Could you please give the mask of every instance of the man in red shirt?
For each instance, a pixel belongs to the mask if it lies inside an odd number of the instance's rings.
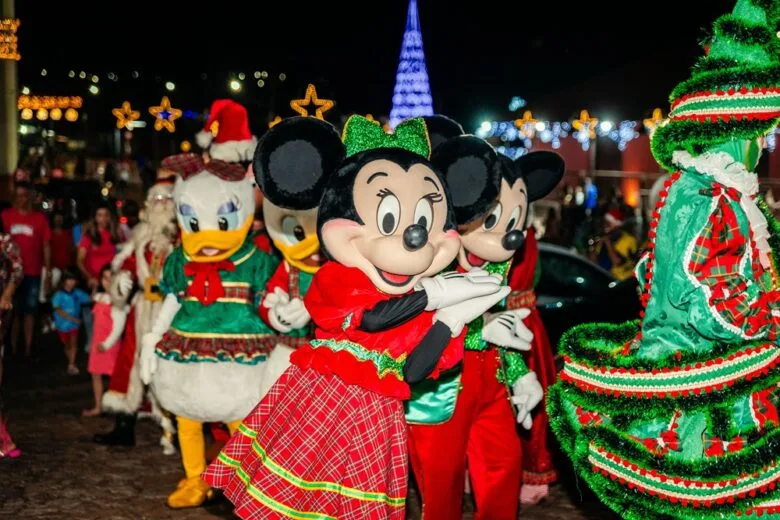
[[[17,353],[18,335],[22,314],[24,318],[25,355],[29,358],[32,353],[32,344],[35,314],[37,310],[40,290],[42,268],[46,266],[46,278],[43,284],[48,293],[51,274],[51,253],[50,246],[51,234],[48,222],[43,213],[32,209],[32,192],[29,183],[21,182],[14,187],[14,206],[3,211],[0,216],[4,228],[19,246],[23,265],[24,277],[15,294],[14,306],[16,311],[12,329],[12,355]]]

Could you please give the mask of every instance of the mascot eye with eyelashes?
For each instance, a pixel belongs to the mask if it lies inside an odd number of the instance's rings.
[[[459,265],[466,270],[476,267],[483,267],[490,263],[504,262],[513,257],[524,245],[530,203],[547,195],[558,184],[564,173],[564,162],[557,154],[545,151],[531,152],[513,161],[507,157],[499,154],[485,141],[474,136],[461,136],[445,142],[435,150],[432,160],[445,174],[448,185],[452,193],[462,244],[458,257]]]

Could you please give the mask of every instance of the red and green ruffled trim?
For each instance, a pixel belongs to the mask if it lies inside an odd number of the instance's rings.
[[[738,89],[730,88],[726,90],[704,91],[684,95],[674,101],[670,113],[670,117],[673,121],[690,120],[702,122],[715,122],[719,120],[770,120],[780,117],[780,88],[773,86],[768,87],[755,87],[751,88],[743,87]]]

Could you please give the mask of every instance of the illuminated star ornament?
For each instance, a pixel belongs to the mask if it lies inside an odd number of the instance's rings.
[[[535,135],[537,120],[533,118],[532,112],[530,110],[526,110],[521,118],[515,120],[515,126],[520,130],[520,134],[524,137],[530,138],[532,139]]]
[[[112,114],[117,118],[117,129],[125,128],[130,129],[132,128],[132,123],[140,118],[140,112],[132,110],[130,103],[125,101],[120,108],[116,108],[112,110]]]
[[[651,117],[643,120],[643,123],[645,128],[651,136],[657,127],[660,126],[663,120],[663,114],[660,108],[654,109]]]
[[[168,97],[164,95],[159,106],[150,107],[149,111],[156,119],[154,126],[155,130],[160,131],[164,128],[172,133],[175,131],[175,126],[174,121],[182,116],[182,111],[178,109],[172,108]]]
[[[587,110],[582,110],[579,119],[573,121],[572,126],[575,131],[573,134],[577,141],[581,143],[584,150],[588,150],[590,145],[590,141],[596,139],[596,130],[598,122],[598,118],[591,118]]]
[[[314,117],[321,120],[324,120],[323,113],[333,108],[334,104],[332,100],[318,98],[315,86],[313,84],[309,84],[306,90],[304,99],[290,101],[290,107],[303,117],[309,117],[309,107],[316,107]]]
[[[268,123],[268,127],[269,129],[273,127],[277,124],[282,121],[282,118],[280,116],[276,116],[273,120]]]

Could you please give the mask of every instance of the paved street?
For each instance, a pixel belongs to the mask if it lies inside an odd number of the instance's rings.
[[[10,431],[25,455],[15,460],[0,460],[0,518],[19,519],[75,519],[84,520],[153,519],[200,520],[232,517],[230,504],[221,498],[203,508],[179,511],[170,510],[165,505],[165,497],[181,476],[178,456],[165,457],[157,444],[159,429],[147,419],[138,424],[138,445],[135,449],[101,447],[89,442],[93,433],[110,429],[114,421],[107,417],[87,419],[80,416],[80,411],[91,403],[88,375],[69,377],[65,375],[65,363],[52,336],[41,353],[44,360],[35,364],[12,360],[6,361],[4,397],[10,418]],[[554,488],[552,496],[542,505],[522,511],[521,517],[537,519],[592,519],[607,520],[614,518],[594,500],[582,483],[568,482]],[[420,518],[416,495],[410,495],[409,518]],[[470,500],[468,499],[464,519],[472,519]],[[86,364],[85,356],[80,352],[82,370]]]

